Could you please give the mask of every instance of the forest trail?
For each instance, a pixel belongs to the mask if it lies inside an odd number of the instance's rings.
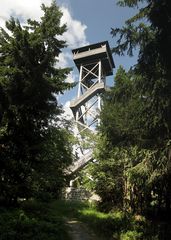
[[[100,238],[96,236],[94,232],[92,232],[92,230],[87,227],[86,224],[79,221],[75,219],[69,219],[71,220],[67,220],[66,223],[69,229],[69,233],[71,237],[72,240],[103,240],[101,239]]]

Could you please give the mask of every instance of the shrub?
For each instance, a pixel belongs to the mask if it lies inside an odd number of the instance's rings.
[[[0,209],[0,240],[39,240],[69,240],[69,236],[68,236],[66,227],[63,220],[55,213],[53,215],[53,210],[50,204],[46,204],[39,202],[32,201],[23,203],[22,207],[14,209],[15,208],[7,209],[4,208]]]
[[[138,240],[142,239],[142,233],[140,233],[136,231],[128,231],[126,232],[121,234],[120,236],[120,240]]]

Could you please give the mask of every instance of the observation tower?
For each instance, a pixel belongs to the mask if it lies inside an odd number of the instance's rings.
[[[70,107],[72,111],[75,120],[76,128],[76,135],[81,143],[81,136],[85,130],[89,130],[95,132],[96,127],[99,122],[99,115],[101,108],[101,94],[107,89],[106,84],[106,77],[112,75],[113,75],[113,68],[115,67],[108,41],[105,41],[86,46],[72,50],[74,62],[79,72],[79,79],[77,95],[75,99],[70,102]],[[76,160],[70,168],[70,172],[74,172],[85,166],[92,158],[92,150],[84,150],[80,144],[79,148],[75,149]]]

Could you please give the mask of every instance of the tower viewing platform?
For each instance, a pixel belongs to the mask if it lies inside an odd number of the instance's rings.
[[[101,61],[103,70],[105,74],[105,76],[108,76],[113,75],[113,68],[115,67],[111,52],[108,42],[109,41],[106,41],[102,42],[86,46],[72,50],[73,55],[73,59],[79,71],[82,64],[83,65],[89,66],[89,70],[94,63],[94,62]]]

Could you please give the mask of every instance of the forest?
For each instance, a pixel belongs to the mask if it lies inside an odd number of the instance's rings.
[[[79,173],[84,187],[100,195],[101,201],[96,208],[105,214],[119,211],[122,217],[118,226],[120,233],[114,228],[119,223],[110,216],[105,223],[106,229],[110,229],[111,234],[110,239],[132,240],[141,239],[168,240],[171,236],[170,228],[171,204],[171,59],[171,3],[167,0],[118,0],[119,7],[138,8],[137,14],[126,21],[122,28],[111,27],[111,34],[118,44],[111,48],[112,54],[133,56],[135,51],[138,51],[137,63],[127,71],[120,65],[114,78],[114,83],[109,92],[103,94],[103,104],[100,116],[100,124],[97,129],[94,152],[95,163],[91,163]],[[57,68],[55,63],[59,61],[59,55],[68,44],[60,38],[68,28],[60,23],[62,13],[54,0],[50,7],[42,5],[43,15],[40,22],[28,18],[27,25],[22,26],[19,20],[11,17],[6,23],[6,29],[0,28],[0,213],[0,240],[11,239],[44,239],[54,240],[57,233],[59,240],[70,239],[60,233],[60,229],[65,233],[62,215],[56,218],[49,215],[47,204],[51,201],[60,199],[62,189],[69,184],[65,169],[73,163],[72,147],[75,141],[71,130],[73,123],[62,117],[63,110],[58,100],[57,96],[76,86],[65,81],[72,68]],[[88,182],[85,172],[93,176],[93,182]],[[32,215],[32,210],[38,218]],[[133,222],[133,218],[139,220]],[[50,210],[52,205],[48,205]],[[132,221],[132,225],[127,224]],[[22,229],[25,234],[21,234]]]

